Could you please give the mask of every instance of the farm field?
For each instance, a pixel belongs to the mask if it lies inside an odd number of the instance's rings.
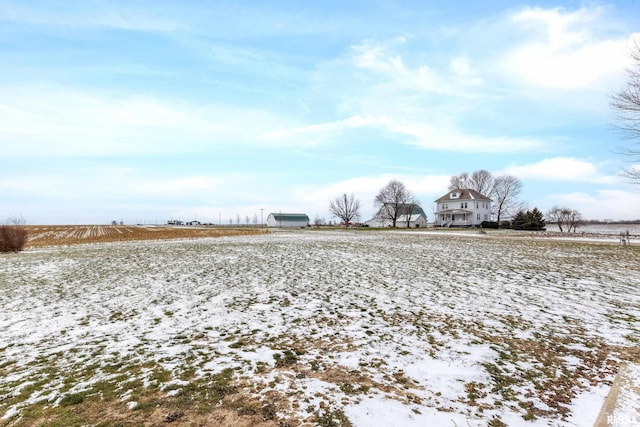
[[[33,246],[23,253],[0,255],[0,426],[54,425],[289,426],[592,426],[621,364],[640,364],[640,247],[543,239],[521,239],[430,233],[327,231],[299,231],[196,239],[118,242],[62,246]]]
[[[139,240],[161,240],[187,238],[218,237],[232,235],[258,234],[265,231],[255,229],[188,227],[156,226],[95,225],[37,225],[26,227],[29,234],[28,247],[38,247],[54,245],[61,245]]]

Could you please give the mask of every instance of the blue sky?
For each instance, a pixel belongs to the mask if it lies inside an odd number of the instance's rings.
[[[362,220],[374,213],[373,197],[391,179],[401,180],[415,193],[432,220],[433,201],[445,192],[451,175],[479,169],[518,176],[523,183],[521,200],[544,211],[555,205],[569,206],[594,219],[640,219],[640,189],[617,175],[627,160],[616,152],[624,143],[613,127],[608,95],[624,86],[630,41],[640,37],[640,5],[637,1],[516,3],[508,1],[435,2],[425,1],[222,2],[210,1],[0,1],[0,216],[22,216],[31,224],[107,223],[115,219],[129,223],[164,221],[171,218],[229,223],[229,219],[278,212],[302,212],[330,220],[328,202],[342,193],[353,193],[363,202]]]

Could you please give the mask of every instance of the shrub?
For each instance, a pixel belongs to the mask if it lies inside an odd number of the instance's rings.
[[[28,238],[28,233],[25,225],[25,221],[21,218],[11,218],[6,221],[4,225],[0,225],[0,252],[18,252],[23,250]]]
[[[492,221],[483,221],[481,224],[481,228],[494,229],[498,229],[499,227],[499,226],[498,222]]]

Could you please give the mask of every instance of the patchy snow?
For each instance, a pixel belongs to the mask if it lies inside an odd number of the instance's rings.
[[[510,426],[579,426],[593,424],[621,359],[613,349],[636,346],[640,338],[640,268],[635,247],[459,236],[445,233],[323,232],[310,231],[196,240],[131,242],[47,248],[0,257],[0,398],[0,415],[7,419],[18,415],[23,407],[43,398],[53,404],[65,394],[90,389],[98,382],[119,381],[122,373],[174,396],[190,376],[205,378],[231,367],[250,393],[260,398],[281,394],[279,411],[301,419],[328,410],[342,410],[354,426],[485,426],[492,419]],[[168,379],[153,373],[150,361],[168,371]],[[124,383],[118,395],[127,401],[132,394]],[[25,393],[28,385],[38,384],[38,390]]]

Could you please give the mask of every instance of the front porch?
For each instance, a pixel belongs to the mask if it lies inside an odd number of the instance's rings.
[[[460,209],[452,210],[438,212],[436,216],[436,227],[471,227],[479,225],[478,221],[474,221],[473,212],[468,210]]]

